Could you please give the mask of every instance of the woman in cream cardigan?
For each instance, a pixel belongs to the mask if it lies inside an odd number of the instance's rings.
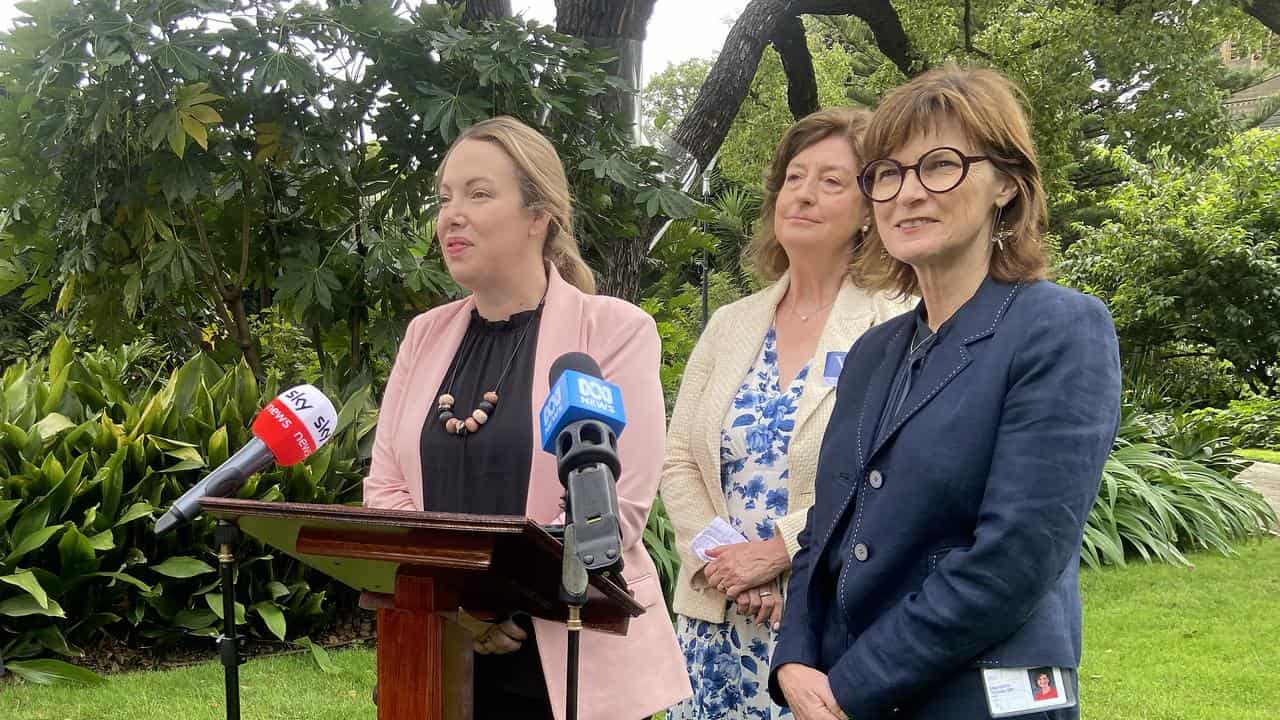
[[[852,252],[870,229],[870,208],[857,188],[860,138],[870,116],[858,110],[838,109],[815,113],[795,123],[780,141],[768,176],[760,228],[747,254],[748,263],[763,280],[776,280],[771,287],[716,311],[690,357],[670,424],[660,492],[676,532],[682,563],[674,601],[679,636],[695,695],[672,709],[671,720],[774,718],[784,710],[772,704],[767,692],[768,666],[782,606],[780,577],[788,570],[814,494],[816,461],[846,350],[869,327],[908,310],[907,306],[860,288],[850,273]],[[693,548],[694,539],[718,518],[748,541],[711,548],[703,559]]]

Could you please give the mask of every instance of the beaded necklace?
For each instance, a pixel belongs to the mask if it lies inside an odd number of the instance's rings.
[[[521,331],[514,348],[493,388],[482,395],[482,400],[468,416],[460,418],[453,413],[455,398],[451,393],[458,369],[463,364],[461,359],[455,364],[446,384],[449,390],[437,398],[437,419],[444,427],[447,433],[461,437],[478,432],[494,412],[499,399],[498,390],[507,376],[531,326],[537,321],[537,316],[529,320]],[[546,298],[537,305],[537,310],[540,311]]]

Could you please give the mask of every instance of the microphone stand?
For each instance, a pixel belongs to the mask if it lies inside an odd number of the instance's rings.
[[[235,599],[235,575],[236,569],[235,546],[241,538],[241,532],[235,523],[219,519],[215,531],[215,542],[219,548],[219,563],[223,605],[223,631],[217,638],[217,645],[224,670],[226,715],[227,720],[240,720],[240,692],[238,667],[245,661],[239,650],[239,640],[236,628]]]
[[[560,597],[568,606],[569,611],[567,625],[568,632],[566,702],[566,720],[577,720],[578,679],[579,671],[579,645],[582,628],[581,611],[587,600],[588,576],[586,566],[578,556],[575,528],[571,522],[564,526],[562,573]]]

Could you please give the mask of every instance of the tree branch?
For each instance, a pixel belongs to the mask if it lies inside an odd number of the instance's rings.
[[[797,22],[800,14],[851,14],[863,20],[872,31],[879,49],[907,75],[927,66],[924,60],[914,52],[896,11],[889,0],[752,0],[734,24],[715,63],[703,84],[698,97],[673,134],[673,139],[705,167],[723,142],[754,78],[764,46],[773,40],[784,23]],[[794,82],[809,82],[797,71]],[[789,88],[789,103],[794,114],[796,108]],[[793,82],[793,73],[788,69],[788,83]]]
[[[249,193],[251,185],[247,173],[242,173],[242,199],[241,256],[241,261],[236,285],[241,288],[245,287],[247,277],[250,248],[250,216]]]
[[[897,11],[889,0],[798,0],[796,4],[796,14],[827,15],[852,15],[864,21],[872,32],[878,49],[897,66],[904,75],[911,76],[927,67],[926,59],[916,54],[906,34]]]
[[[1280,34],[1280,0],[1244,0],[1239,3],[1243,12],[1255,18],[1274,33]]]
[[[262,364],[250,330],[244,305],[242,286],[225,284],[222,278],[223,274],[212,251],[202,219],[195,208],[188,206],[188,212],[195,228],[203,251],[209,262],[207,276],[213,286],[222,318],[230,335],[234,338],[244,358],[257,378],[262,378]]]
[[[808,48],[804,25],[798,16],[781,19],[771,38],[772,44],[779,54],[788,83],[787,95],[789,108],[794,118],[798,120],[819,109],[818,87],[812,57]]]
[[[462,20],[466,22],[484,20],[497,20],[513,15],[511,0],[441,0],[446,4],[456,7],[465,6]]]
[[[1201,351],[1197,352],[1189,352],[1161,355],[1159,359],[1163,361],[1166,360],[1187,357],[1215,357],[1219,354],[1215,351]]]
[[[969,54],[977,55],[986,59],[991,60],[990,54],[974,46],[972,40],[972,13],[970,0],[965,0],[964,5],[963,25],[964,45],[964,50]]]

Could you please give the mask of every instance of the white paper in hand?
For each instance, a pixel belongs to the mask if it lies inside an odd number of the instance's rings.
[[[725,520],[717,516],[706,528],[693,538],[691,545],[694,555],[705,562],[709,562],[713,559],[707,555],[707,551],[717,547],[732,544],[747,542],[747,538],[728,524]]]

